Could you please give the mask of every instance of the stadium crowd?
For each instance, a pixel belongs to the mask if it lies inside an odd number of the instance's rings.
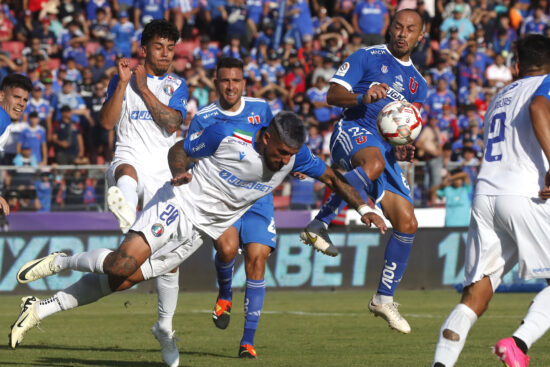
[[[3,188],[13,210],[56,210],[66,207],[88,208],[103,201],[104,181],[102,172],[95,174],[89,170],[56,171],[56,165],[104,164],[112,157],[114,133],[101,127],[99,111],[105,99],[109,82],[115,73],[117,60],[128,57],[133,66],[141,61],[139,43],[143,26],[153,18],[171,19],[181,32],[182,40],[176,45],[173,72],[186,80],[189,90],[188,114],[181,132],[182,137],[196,111],[216,100],[212,79],[217,59],[226,56],[239,57],[245,62],[246,95],[267,99],[274,115],[281,110],[292,110],[302,117],[309,129],[308,147],[328,161],[330,133],[342,110],[325,103],[329,80],[347,56],[362,47],[383,43],[391,15],[400,8],[416,8],[425,20],[425,35],[412,56],[413,62],[428,82],[429,92],[421,113],[424,121],[423,131],[415,143],[417,159],[425,169],[414,169],[414,201],[417,206],[438,205],[449,199],[450,172],[460,168],[470,179],[461,181],[464,185],[475,180],[483,147],[483,117],[489,102],[497,91],[513,79],[513,42],[521,35],[531,33],[550,34],[548,0],[465,0],[425,2],[421,0],[286,0],[47,0],[2,0],[0,4],[0,79],[12,72],[28,75],[34,85],[22,122],[15,123],[1,160],[2,165],[17,166],[3,172]],[[322,196],[322,188],[312,181],[293,180],[286,193],[293,208],[316,208]]]

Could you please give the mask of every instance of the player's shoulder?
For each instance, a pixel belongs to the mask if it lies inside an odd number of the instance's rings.
[[[265,99],[252,97],[244,96],[244,101],[247,103],[265,105],[267,105],[267,101]]]
[[[387,55],[391,55],[385,44],[378,44],[380,45],[375,45],[362,48],[356,51],[355,52],[355,53],[359,53],[363,55],[367,55],[369,57],[379,57]]]
[[[206,106],[201,109],[196,113],[195,117],[202,120],[205,120],[214,116],[216,116],[220,114],[220,112],[218,106],[216,102],[214,102]]]

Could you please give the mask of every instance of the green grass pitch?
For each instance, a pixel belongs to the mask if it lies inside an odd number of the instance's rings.
[[[345,366],[430,366],[439,328],[444,319],[460,298],[453,290],[431,291],[398,291],[397,300],[402,303],[401,311],[411,324],[411,335],[403,335],[389,329],[384,321],[371,315],[365,308],[372,291],[299,292],[273,291],[268,290],[264,309],[255,342],[259,360],[241,360],[236,357],[243,326],[243,293],[235,290],[232,318],[227,330],[217,330],[211,320],[210,312],[216,297],[215,293],[181,293],[174,323],[177,332],[181,366]],[[0,349],[0,366],[88,366],[130,367],[163,366],[158,344],[149,331],[156,319],[156,294],[121,293],[110,296],[97,303],[50,317],[41,324],[40,329],[32,329],[16,351],[7,347],[9,328],[19,313],[20,296],[3,296],[0,305],[0,317],[5,343]],[[491,352],[492,345],[501,338],[511,335],[519,324],[534,294],[497,294],[492,301],[489,311],[478,321],[472,330],[457,366],[502,366]],[[550,337],[546,334],[531,350],[531,367],[550,366]]]

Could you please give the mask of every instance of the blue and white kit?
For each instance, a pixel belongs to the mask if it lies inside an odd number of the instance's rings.
[[[138,176],[138,193],[145,205],[159,188],[163,186],[171,177],[167,159],[168,151],[176,142],[176,134],[171,134],[156,124],[142,98],[137,91],[134,75],[126,88],[121,113],[118,121],[115,126],[116,135],[115,150],[113,160],[106,174],[107,181],[109,186],[115,186],[114,172],[120,164],[130,164],[135,168]],[[170,75],[159,77],[147,75],[147,86],[160,102],[180,112],[184,120],[187,112],[188,89],[185,82],[180,78]],[[107,101],[111,98],[116,88],[119,78],[117,73],[109,83],[107,94]]]
[[[12,122],[10,117],[8,113],[1,107],[0,108],[0,150],[4,150],[3,149],[7,142],[9,137],[11,128],[12,126],[11,122]]]
[[[257,125],[226,123],[213,125],[187,137],[184,142],[185,151],[190,158],[201,158],[192,168],[193,179],[186,185],[172,186],[168,183],[156,193],[131,228],[132,231],[143,233],[151,249],[152,258],[175,251],[182,254],[178,263],[166,264],[165,269],[155,269],[144,263],[141,268],[146,279],[168,272],[192,254],[203,242],[197,239],[201,233],[216,239],[230,226],[234,223],[259,199],[271,193],[291,171],[301,172],[311,177],[318,178],[325,172],[327,166],[304,145],[281,170],[274,172],[268,169],[261,154],[256,149],[255,140],[262,127]],[[177,250],[184,247],[184,251]]]
[[[240,107],[239,110],[233,112],[224,110],[217,101],[201,109],[195,116],[191,122],[188,134],[191,135],[211,125],[231,122],[234,123],[247,123],[255,125],[267,126],[273,117],[268,103],[262,99],[247,97],[241,97]],[[238,220],[232,225],[238,230],[242,245],[250,243],[261,243],[274,249],[276,246],[276,233],[274,219],[273,194],[269,194],[261,198]]]
[[[396,58],[391,54],[386,45],[378,45],[358,50],[348,57],[335,73],[329,82],[339,84],[352,93],[365,94],[371,86],[384,83],[389,86],[386,98],[370,104],[363,104],[345,109],[331,136],[330,147],[332,159],[348,171],[353,169],[351,161],[354,154],[361,149],[368,147],[377,147],[385,159],[385,171],[380,177],[384,183],[384,189],[402,196],[412,203],[409,186],[396,160],[392,145],[386,142],[379,134],[376,123],[379,112],[387,104],[396,100],[401,100],[413,103],[423,103],[426,98],[427,84],[423,77],[416,69],[411,61],[404,62]]]

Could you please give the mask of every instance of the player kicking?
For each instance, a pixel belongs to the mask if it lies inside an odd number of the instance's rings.
[[[176,132],[185,118],[188,95],[187,87],[184,80],[166,74],[174,58],[174,47],[179,38],[178,29],[172,24],[163,20],[154,20],[145,26],[142,34],[141,45],[145,58],[145,65],[139,65],[131,71],[128,59],[121,59],[117,65],[118,73],[109,83],[107,99],[101,110],[102,126],[108,130],[116,128],[116,143],[114,157],[106,175],[109,188],[107,198],[109,208],[118,220],[122,232],[126,233],[135,220],[138,200],[141,196],[143,207],[148,203],[156,191],[164,185],[171,177],[166,157],[169,149],[176,141]],[[161,345],[163,360],[170,366],[177,366],[179,362],[179,353],[173,337],[172,320],[177,305],[178,281],[178,268],[174,271],[158,278],[157,283],[159,319],[152,329],[153,333]]]
[[[486,310],[495,290],[506,273],[519,263],[519,276],[524,279],[541,278],[550,279],[550,250],[548,246],[548,234],[550,230],[550,173],[549,169],[550,151],[550,75],[550,39],[540,35],[529,35],[516,42],[517,70],[521,79],[503,88],[492,100],[485,116],[484,142],[485,146],[484,159],[477,180],[466,247],[465,264],[465,278],[461,301],[452,311],[441,327],[435,353],[433,367],[449,367],[455,364],[465,343],[468,332],[476,321]],[[508,367],[524,367],[529,365],[528,348],[550,328],[550,287],[545,287],[534,299],[522,324],[511,338],[503,339],[496,344],[494,352]]]
[[[373,222],[383,233],[386,229],[382,218],[372,212],[359,195],[339,174],[328,167],[305,146],[306,132],[302,122],[294,113],[282,112],[275,116],[267,128],[255,125],[230,123],[213,125],[188,137],[171,148],[168,157],[173,179],[159,190],[142,212],[117,250],[99,249],[70,256],[54,254],[27,263],[18,271],[17,278],[20,283],[27,283],[68,269],[90,272],[75,284],[43,302],[35,297],[24,297],[19,316],[12,326],[9,338],[11,347],[16,349],[27,331],[51,314],[93,302],[115,291],[122,291],[145,279],[151,279],[171,270],[194,252],[202,243],[202,234],[217,239],[260,198],[272,192],[291,171],[298,171],[319,179],[340,195],[361,214],[361,220],[369,227]],[[182,257],[168,263],[163,259],[176,259],[169,255],[176,250]],[[189,172],[191,158],[201,158]]]
[[[223,233],[214,243],[216,250],[215,263],[219,292],[212,315],[215,326],[223,330],[228,326],[232,305],[232,280],[236,254],[241,243],[244,253],[246,278],[245,301],[245,324],[238,355],[242,358],[256,358],[257,354],[254,345],[254,339],[265,297],[265,286],[264,275],[267,258],[276,245],[276,236],[274,220],[273,195],[269,194],[260,199],[236,222]],[[273,117],[268,103],[264,100],[242,96],[246,83],[243,76],[243,61],[233,58],[223,58],[217,63],[215,84],[218,100],[200,110],[191,122],[188,134],[193,134],[211,125],[232,122],[246,123],[267,126]]]
[[[411,329],[407,321],[401,316],[393,299],[394,292],[404,273],[417,228],[417,224],[409,187],[396,158],[396,152],[378,133],[376,122],[380,110],[387,104],[395,100],[406,100],[419,107],[426,98],[427,84],[412,63],[410,56],[415,46],[423,37],[423,20],[415,10],[405,9],[396,13],[389,28],[389,43],[361,49],[349,56],[330,80],[331,84],[327,96],[327,103],[345,108],[342,118],[335,127],[331,137],[330,146],[332,159],[348,171],[344,176],[360,193],[365,191],[370,194],[392,224],[394,230],[386,246],[383,268],[377,292],[368,304],[368,308],[374,315],[383,317],[392,328],[404,333],[409,333]],[[336,256],[338,251],[331,242],[326,230],[331,221],[345,204],[333,193],[325,203],[316,217],[300,235],[304,242],[329,255]],[[399,160],[410,160],[414,152],[413,146],[399,147]]]

